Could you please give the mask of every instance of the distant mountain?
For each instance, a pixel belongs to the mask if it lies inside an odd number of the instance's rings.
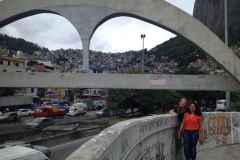
[[[188,66],[191,62],[195,61],[198,59],[206,59],[206,55],[199,49],[195,46],[193,45],[189,42],[180,37],[174,37],[176,38],[171,38],[171,39],[157,46],[149,51],[150,54],[155,54],[156,56],[156,61],[163,61],[162,56],[167,57],[167,61],[172,60],[173,60],[178,63],[178,67],[180,68],[184,68]]]
[[[16,38],[10,37],[7,35],[0,34],[0,42],[5,42],[8,47],[9,50],[13,50],[18,51],[16,50],[22,51],[26,53],[31,54],[35,51],[40,51],[43,49],[36,44],[26,41],[25,40],[20,38]]]
[[[224,29],[225,31],[224,22],[224,0],[196,0],[195,3],[194,7],[193,16],[203,23],[221,39],[224,39]],[[228,27],[229,37],[233,37],[237,35],[240,35],[240,0],[227,0],[228,20]]]
[[[161,56],[168,56],[168,60],[175,59],[176,62],[179,62],[179,68],[186,67],[189,63],[199,59],[205,59],[206,55],[199,49],[193,45],[183,39],[179,37],[175,37],[157,46],[150,51],[157,55],[157,59],[161,61]],[[195,2],[193,16],[199,20],[217,35],[221,39],[224,41],[225,30],[224,27],[224,0],[196,0]],[[228,20],[229,46],[235,46],[237,49],[240,45],[240,9],[239,11],[240,5],[240,0],[227,0],[228,4]]]

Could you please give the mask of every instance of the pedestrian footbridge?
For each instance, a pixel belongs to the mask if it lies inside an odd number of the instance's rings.
[[[67,160],[113,160],[142,160],[146,159],[169,160],[180,160],[184,158],[182,146],[177,145],[176,136],[178,132],[179,123],[176,115],[166,114],[162,115],[151,116],[124,121],[116,124],[106,129],[83,145],[67,158]],[[207,112],[203,114],[204,121],[203,122],[205,139],[205,143],[202,145],[198,144],[199,159],[205,151],[212,149],[216,152],[214,148],[222,147],[233,144],[240,145],[240,113],[234,112]],[[234,156],[229,155],[230,159]],[[217,149],[221,151],[221,148]]]
[[[185,75],[163,74],[98,74],[91,74],[83,73],[79,74],[65,73],[27,73],[22,72],[12,73],[4,72],[0,74],[0,87],[30,88],[90,88],[96,88],[119,89],[143,89],[166,90],[183,90],[222,91],[240,91],[240,83],[235,79],[230,76],[204,75]]]

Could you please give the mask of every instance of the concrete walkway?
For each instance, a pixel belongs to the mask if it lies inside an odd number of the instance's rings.
[[[236,144],[232,145],[228,145],[217,148],[206,150],[202,151],[197,154],[197,159],[195,160],[240,160],[240,144]]]

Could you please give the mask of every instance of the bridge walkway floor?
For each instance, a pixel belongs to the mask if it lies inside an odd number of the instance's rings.
[[[231,145],[228,145],[220,147],[207,150],[202,151],[197,153],[197,159],[195,160],[240,160],[240,144],[235,144]]]

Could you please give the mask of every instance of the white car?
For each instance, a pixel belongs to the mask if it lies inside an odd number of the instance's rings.
[[[33,115],[33,111],[32,111],[28,109],[18,109],[17,113],[18,111],[18,115],[19,114],[22,116],[32,116]]]

